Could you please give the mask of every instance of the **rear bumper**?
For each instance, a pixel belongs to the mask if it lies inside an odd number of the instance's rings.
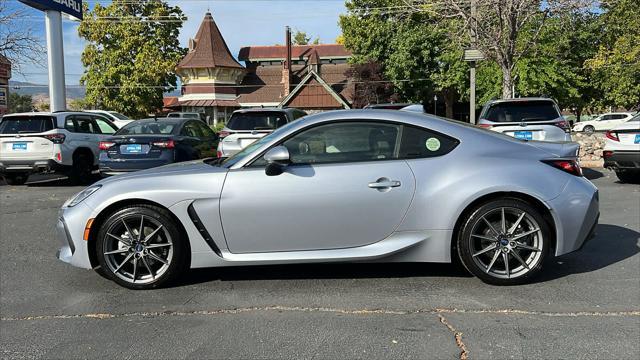
[[[600,215],[599,206],[599,194],[597,188],[589,181],[584,178],[575,177],[567,185],[561,195],[547,202],[552,211],[556,228],[556,244],[555,255],[557,256],[569,253],[578,250],[583,246],[585,242],[593,236]]]
[[[68,166],[63,165],[51,159],[45,159],[43,160],[0,160],[0,173],[23,172],[33,173],[40,172],[53,172],[66,170]]]
[[[604,158],[604,167],[613,170],[640,170],[640,151],[613,151],[611,155]]]
[[[133,172],[161,166],[173,163],[173,159],[162,159],[164,158],[145,160],[132,159],[120,160],[103,160],[101,156],[99,164],[99,170],[102,175],[115,175]]]

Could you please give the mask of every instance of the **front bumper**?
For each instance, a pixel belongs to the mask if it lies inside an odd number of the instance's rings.
[[[26,160],[0,160],[0,173],[21,172],[35,173],[40,172],[53,172],[65,170],[68,167],[59,163],[52,159],[36,160]]]
[[[92,217],[93,210],[83,203],[81,203],[71,208],[62,208],[59,212],[56,227],[56,235],[62,246],[57,252],[56,256],[59,260],[77,267],[88,269],[92,268],[89,256],[87,241],[83,240],[84,229],[88,220]]]
[[[604,167],[613,170],[640,170],[640,151],[612,151],[611,155],[604,158]]]

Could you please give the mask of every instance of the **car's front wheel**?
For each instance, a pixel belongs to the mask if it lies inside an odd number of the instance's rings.
[[[587,134],[593,134],[595,132],[595,128],[592,126],[590,125],[588,125],[583,128],[583,132]]]
[[[487,283],[498,285],[512,285],[525,283],[541,271],[544,262],[550,246],[550,228],[540,212],[525,201],[514,198],[503,198],[479,205],[467,213],[457,239],[457,247],[460,258],[465,267],[473,274]]]
[[[101,267],[101,272],[122,286],[133,289],[150,289],[164,286],[177,278],[188,266],[188,248],[183,241],[179,228],[166,209],[142,204],[125,207],[111,214],[102,224],[99,230],[96,245],[97,257]]]

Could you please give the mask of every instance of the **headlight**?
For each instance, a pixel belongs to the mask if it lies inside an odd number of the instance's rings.
[[[68,207],[72,207],[78,204],[83,201],[103,186],[101,185],[94,185],[85,189],[73,197],[69,200],[67,205]]]

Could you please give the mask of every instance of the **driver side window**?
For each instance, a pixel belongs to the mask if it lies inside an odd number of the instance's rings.
[[[399,125],[381,123],[345,122],[318,126],[305,131],[292,137],[282,144],[289,150],[291,164],[313,164],[355,162],[385,160],[397,158],[397,152],[399,144]]]

